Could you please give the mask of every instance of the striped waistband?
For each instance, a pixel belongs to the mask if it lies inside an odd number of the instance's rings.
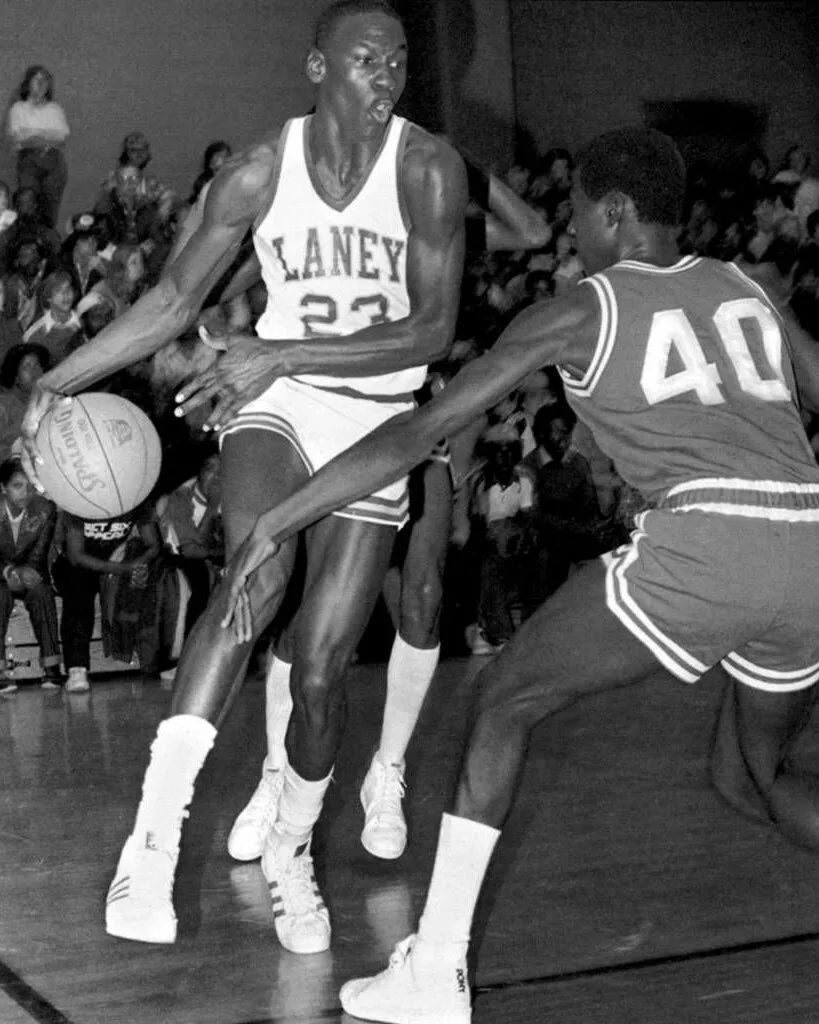
[[[778,481],[707,478],[676,485],[658,502],[658,509],[673,511],[700,511],[784,521],[819,521],[819,483],[790,483]]]
[[[363,392],[347,386],[342,385],[335,387],[320,385],[306,381],[298,377],[291,378],[300,385],[316,390],[356,400],[372,402],[381,404],[416,405],[414,392],[409,392],[393,394],[374,394]]]

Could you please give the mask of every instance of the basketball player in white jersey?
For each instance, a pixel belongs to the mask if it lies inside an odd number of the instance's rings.
[[[414,471],[411,487],[410,523],[402,530],[384,586],[384,594],[396,631],[387,667],[387,686],[379,742],[359,794],[364,812],[361,843],[371,855],[384,859],[398,859],[407,845],[407,827],[402,805],[405,794],[405,755],[438,663],[440,651],[440,621],[445,563],[451,527],[452,484],[448,449],[439,445],[428,460]],[[267,753],[259,782],[251,798],[234,823],[226,844],[232,857],[244,861],[261,857],[267,834],[276,820],[286,761],[285,737],[292,707],[289,683],[290,666],[280,651],[269,660],[266,678],[266,713]],[[544,218],[498,178],[466,156],[471,211],[466,223],[467,250],[475,252],[539,248],[548,243],[551,231]],[[179,390],[180,414],[207,412],[210,395],[219,398],[207,421],[208,426],[231,421],[248,399],[241,389],[241,336],[231,335],[225,341],[233,356],[213,364]],[[233,305],[261,278],[261,264],[255,252],[233,276],[219,302]],[[193,219],[202,214],[195,207],[175,247],[178,255],[193,227]]]
[[[212,185],[201,222],[155,288],[123,316],[43,379],[24,422],[29,456],[34,456],[37,424],[52,403],[153,352],[193,321],[203,300],[235,255],[251,225],[270,298],[254,344],[244,344],[241,360],[254,397],[222,432],[223,512],[228,553],[237,548],[262,512],[294,491],[316,468],[385,420],[412,407],[411,392],[424,380],[426,363],[447,353],[453,335],[463,261],[467,182],[463,162],[451,146],[392,114],[406,80],[407,43],[401,21],[386,0],[340,0],[320,17],[305,68],[317,89],[315,114],[288,123],[276,137],[229,162]],[[272,892],[276,931],[285,948],[305,954],[328,948],[330,919],[315,883],[309,848],[331,774],[343,722],[342,677],[369,617],[389,563],[395,532],[407,513],[406,481],[398,481],[306,531],[306,579],[296,627],[290,683],[295,705],[287,740],[288,759],[275,827],[261,862]],[[187,641],[179,664],[171,712],[154,741],[133,832],[126,842],[109,894],[106,921],[110,934],[148,942],[174,942],[176,921],[171,898],[182,824],[198,774],[244,675],[254,640],[238,641],[233,630],[222,628],[216,594]],[[254,592],[256,637],[275,615],[292,571],[296,544]]]

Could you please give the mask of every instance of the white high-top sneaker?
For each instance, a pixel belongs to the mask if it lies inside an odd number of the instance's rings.
[[[177,922],[172,901],[174,876],[179,850],[166,850],[156,846],[151,833],[129,836],[122,851],[114,878],[109,888],[106,907],[106,931],[111,935],[131,940],[152,943],[174,943],[176,938]]]
[[[247,861],[258,859],[262,855],[266,838],[276,820],[284,779],[284,771],[280,769],[272,769],[264,766],[260,781],[249,802],[236,818],[227,841],[229,855],[236,860]]]
[[[360,797],[365,816],[365,823],[361,837],[362,846],[373,856],[388,860],[397,859],[405,850],[407,839],[407,827],[402,808],[402,802],[405,791],[404,774],[404,763],[384,765],[377,753],[373,759],[360,792]]]
[[[345,1012],[353,1017],[385,1024],[471,1024],[471,1004],[466,965],[466,943],[462,955],[453,962],[431,960],[422,967],[417,963],[418,955],[413,955],[418,936],[412,935],[397,945],[386,970],[373,977],[353,980],[346,983],[340,991],[340,1001]]]

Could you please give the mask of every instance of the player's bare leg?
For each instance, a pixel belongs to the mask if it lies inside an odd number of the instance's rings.
[[[714,782],[722,796],[740,794],[742,800],[732,805],[742,812],[759,808],[758,820],[771,821],[790,841],[819,851],[819,777],[802,771],[791,762],[790,757],[810,718],[817,694],[815,686],[793,692],[772,692],[752,688],[731,680],[721,718],[715,749],[722,759],[712,763]],[[726,753],[734,748],[738,755],[730,758]]]
[[[451,474],[446,462],[430,460],[416,469],[410,481],[412,519],[399,566],[391,566],[384,587],[384,597],[397,630],[387,669],[387,690],[379,744],[361,788],[360,797],[365,815],[362,843],[368,852],[383,859],[395,859],[403,854],[407,839],[407,828],[403,810],[405,755],[438,664],[440,653],[440,622],[445,564],[451,526],[452,504]]]
[[[222,629],[222,586],[216,588],[184,647],[178,668],[170,716],[160,724],[151,752],[133,832],[126,843],[108,897],[105,923],[110,934],[143,942],[174,942],[176,925],[171,896],[183,820],[193,795],[194,783],[244,677],[254,642],[237,643],[232,629]],[[273,432],[250,430],[227,436],[222,452],[223,506],[227,556],[231,555],[253,526],[259,513],[298,487],[307,474],[291,445]],[[291,541],[255,574],[249,590],[256,636],[267,627],[280,605],[293,563],[296,542]],[[276,472],[259,472],[259,466],[275,467]]]
[[[395,537],[394,528],[333,515],[307,530],[307,569],[304,593],[292,632],[293,658],[291,684],[294,705],[287,734],[287,760],[276,822],[266,839],[261,865],[270,888],[276,932],[284,948],[297,953],[315,953],[328,948],[330,941],[329,915],[317,887],[310,855],[310,842],[314,826],[320,815],[342,732],[345,713],[344,676],[375,605],[389,561]]]
[[[605,606],[604,567],[597,562],[576,573],[520,628],[506,648],[476,679],[473,719],[452,814],[443,815],[434,870],[417,935],[398,946],[390,968],[373,979],[357,979],[341,988],[342,1007],[349,1013],[362,1019],[467,1024],[471,1013],[466,971],[466,953],[474,909],[496,841],[514,800],[532,729],[544,718],[585,695],[638,682],[658,669],[654,656],[626,630]]]

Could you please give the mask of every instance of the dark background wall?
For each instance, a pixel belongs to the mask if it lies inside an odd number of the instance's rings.
[[[0,95],[9,100],[28,63],[44,63],[56,77],[57,99],[65,107],[73,133],[67,151],[70,178],[61,216],[80,211],[92,204],[99,183],[116,161],[123,136],[130,130],[143,129],[151,142],[156,174],[184,193],[197,173],[202,151],[211,140],[224,138],[237,147],[248,143],[290,115],[306,111],[313,100],[302,66],[315,13],[324,5],[320,0],[299,0],[293,4],[270,0],[0,0]],[[13,161],[4,137],[0,176],[14,185]]]
[[[542,150],[556,144],[574,148],[595,132],[617,124],[688,110],[687,131],[699,127],[698,108],[678,104],[705,99],[720,102],[703,121],[713,125],[736,123],[725,103],[741,103],[775,162],[792,141],[803,140],[819,161],[819,5],[803,2],[686,2],[589,0],[395,0],[408,22],[412,52],[405,111],[433,129],[445,130],[502,170],[513,158],[517,137]],[[27,63],[42,62],[52,69],[73,130],[68,152],[70,179],[63,214],[89,206],[101,178],[114,163],[125,132],[142,128],[152,141],[155,171],[183,194],[197,172],[202,149],[215,138],[225,138],[238,148],[312,103],[301,65],[320,0],[65,0],[2,0],[0,11],[0,91],[9,100]],[[13,163],[6,148],[0,154],[0,176],[14,184]]]

